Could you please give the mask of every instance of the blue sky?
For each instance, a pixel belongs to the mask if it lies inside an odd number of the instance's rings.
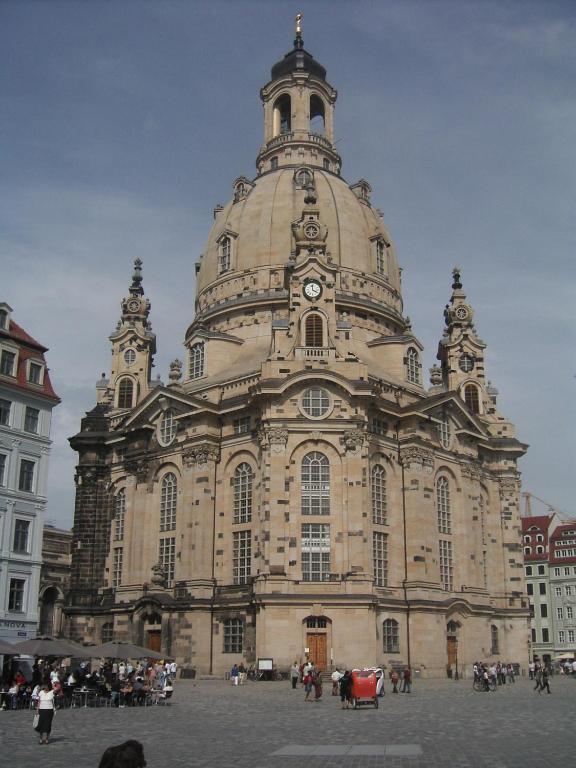
[[[488,343],[487,374],[500,392],[499,406],[531,448],[521,467],[525,489],[576,515],[574,402],[576,191],[576,2],[434,0],[287,2],[280,0],[26,2],[0,2],[0,94],[2,106],[0,154],[0,295],[13,306],[15,319],[48,347],[53,382],[64,403],[55,411],[48,519],[66,527],[72,524],[74,457],[66,438],[78,430],[81,415],[94,404],[96,378],[109,368],[109,341],[136,255],[144,260],[144,286],[152,302],[152,323],[158,339],[157,371],[166,381],[169,361],[182,354],[182,337],[194,314],[194,263],[203,250],[215,204],[231,197],[231,182],[241,174],[254,176],[254,161],[263,137],[259,89],[268,79],[271,65],[292,47],[294,13],[302,10],[305,47],[327,68],[329,81],[339,90],[335,131],[346,180],[369,179],[375,205],[383,209],[403,270],[405,309],[426,349],[425,365],[432,365],[443,326],[442,310],[449,297],[452,266],[459,265],[480,336]]]

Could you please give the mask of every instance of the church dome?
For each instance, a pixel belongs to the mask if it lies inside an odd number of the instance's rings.
[[[320,169],[285,167],[256,178],[245,197],[231,201],[217,214],[203,254],[197,279],[198,296],[218,283],[229,280],[239,273],[286,266],[294,250],[293,223],[301,218],[305,204],[306,190],[297,184],[298,174],[304,172],[312,173],[316,196],[314,207],[318,212],[318,221],[327,228],[326,249],[327,256],[334,264],[353,273],[370,275],[387,285],[399,299],[400,289],[399,270],[390,238],[379,212],[372,207],[364,195],[369,188],[365,181],[350,188],[342,178]],[[229,271],[220,274],[219,253],[221,241],[228,234],[233,241],[234,256]],[[383,242],[387,251],[387,265],[384,275],[378,275],[374,254],[376,242]]]

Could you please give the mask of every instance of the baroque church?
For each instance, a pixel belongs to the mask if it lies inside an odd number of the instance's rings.
[[[477,333],[459,270],[455,269],[438,356],[427,387],[421,364],[422,347],[403,309],[401,274],[392,240],[365,180],[350,184],[341,176],[341,159],[334,145],[335,90],[326,79],[326,69],[305,50],[299,26],[293,48],[274,67],[260,94],[264,109],[264,141],[256,160],[256,177],[235,179],[229,204],[217,207],[205,250],[196,265],[196,314],[185,334],[185,362],[172,362],[167,386],[150,376],[156,345],[138,258],[112,342],[111,372],[97,383],[97,402],[70,443],[78,454],[71,585],[66,612],[70,637],[87,642],[126,639],[162,652],[201,674],[220,674],[241,660],[250,667],[267,658],[281,671],[297,660],[311,659],[321,668],[409,664],[423,676],[463,673],[475,659],[528,662],[529,627],[520,535],[518,460],[528,448],[516,439],[514,426],[497,411],[496,391],[487,380],[484,363],[486,345]]]

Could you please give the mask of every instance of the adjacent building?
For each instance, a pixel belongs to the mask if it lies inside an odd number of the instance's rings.
[[[60,402],[52,387],[45,357],[47,350],[13,320],[11,306],[0,302],[0,639],[15,641],[36,636],[38,620],[38,600],[42,554],[43,519],[45,509],[52,409]]]
[[[531,621],[531,655],[549,663],[563,656],[576,657],[576,520],[564,521],[555,513],[546,515],[523,517],[522,522],[523,546],[527,593],[530,601]]]
[[[528,662],[529,627],[520,530],[518,460],[527,450],[499,409],[485,370],[486,343],[480,338],[458,269],[454,269],[436,365],[426,386],[420,344],[404,311],[400,268],[392,239],[366,180],[345,181],[334,139],[336,91],[326,79],[326,70],[305,50],[299,30],[292,49],[274,67],[262,93],[265,138],[256,159],[257,176],[235,178],[229,203],[217,207],[204,253],[197,261],[195,313],[185,333],[185,362],[173,361],[166,386],[150,377],[156,345],[139,259],[113,335],[110,369],[97,383],[97,401],[70,442],[78,454],[70,598],[65,610],[71,636],[94,643],[116,637],[159,649],[201,672],[222,673],[235,661],[252,664],[262,657],[285,669],[296,659],[312,658],[319,667],[409,663],[428,676],[470,668],[475,658]]]

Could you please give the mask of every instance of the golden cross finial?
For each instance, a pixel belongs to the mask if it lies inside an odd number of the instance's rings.
[[[302,33],[301,22],[303,17],[303,13],[298,13],[295,18],[296,24],[296,35],[298,36]]]

